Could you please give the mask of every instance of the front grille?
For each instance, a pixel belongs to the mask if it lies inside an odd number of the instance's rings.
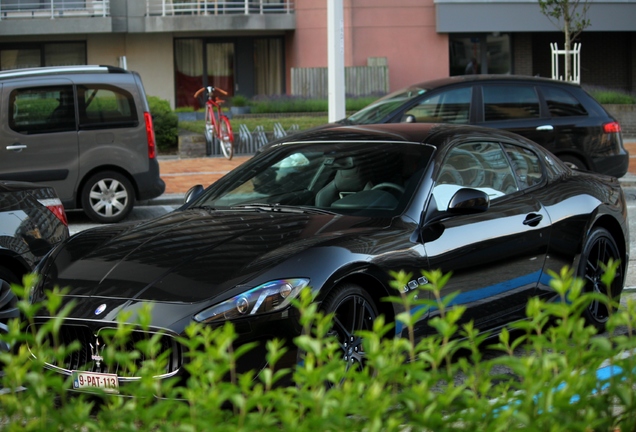
[[[72,352],[61,361],[57,361],[53,359],[44,359],[45,363],[53,369],[61,369],[69,374],[71,370],[76,370],[116,374],[119,378],[138,379],[138,371],[145,361],[160,358],[166,361],[165,368],[159,372],[158,377],[172,376],[178,372],[183,363],[183,352],[182,347],[173,336],[163,333],[150,331],[132,330],[129,337],[123,342],[114,339],[115,328],[101,328],[93,330],[87,326],[66,324],[61,327],[58,337],[49,336],[48,343],[51,347],[68,346],[75,341],[79,341],[79,349]],[[115,344],[116,350],[130,353],[136,350],[139,355],[128,364],[124,364],[105,362],[103,356],[108,344]],[[152,356],[145,354],[145,350],[140,349],[144,341],[148,341],[154,337],[158,338],[157,344],[158,348]],[[31,349],[32,354],[37,357],[36,351]]]

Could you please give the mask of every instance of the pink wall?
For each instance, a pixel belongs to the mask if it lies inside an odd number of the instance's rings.
[[[389,64],[390,92],[408,85],[430,79],[449,76],[448,38],[446,34],[437,34],[435,26],[435,8],[433,0],[344,0],[345,52],[345,66],[366,66],[368,57],[386,57]],[[287,67],[327,67],[327,0],[296,0],[296,30],[288,40],[287,53]]]

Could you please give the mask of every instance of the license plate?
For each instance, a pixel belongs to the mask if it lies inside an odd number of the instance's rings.
[[[87,391],[98,389],[100,389],[108,393],[119,393],[119,384],[117,375],[113,374],[96,373],[92,372],[78,371],[72,371],[73,387],[74,390]]]

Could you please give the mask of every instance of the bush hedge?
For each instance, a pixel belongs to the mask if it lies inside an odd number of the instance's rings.
[[[153,121],[156,141],[159,152],[170,152],[175,151],[178,147],[178,115],[172,110],[169,102],[154,96],[148,96],[148,102]]]
[[[604,300],[604,296],[581,293],[582,281],[573,279],[571,271],[565,269],[559,274],[552,274],[552,286],[562,301],[550,304],[534,298],[527,306],[528,319],[496,334],[479,334],[472,324],[458,325],[464,307],[449,306],[451,298],[440,298],[440,291],[450,276],[436,271],[423,273],[431,283],[408,294],[401,292],[386,300],[400,303],[405,312],[396,316],[406,338],[394,338],[395,326],[378,317],[372,331],[363,333],[367,363],[362,369],[350,368],[342,361],[341,348],[330,334],[331,317],[322,315],[307,289],[295,303],[302,313],[303,334],[294,341],[304,351],[303,361],[292,370],[276,370],[275,365],[285,352],[280,341],[272,340],[267,347],[270,366],[259,373],[234,374],[236,358],[249,354],[249,347],[232,347],[236,334],[231,322],[217,329],[191,324],[182,343],[190,361],[187,367],[193,376],[184,387],[171,380],[159,383],[151,378],[161,370],[165,360],[152,354],[158,349],[155,343],[138,343],[136,352],[117,352],[117,346],[124,346],[130,329],[121,322],[113,333],[111,346],[104,351],[105,362],[130,361],[142,354],[148,359],[140,372],[142,380],[121,387],[125,397],[67,392],[71,379],[44,369],[40,359],[49,356],[65,357],[66,352],[80,349],[76,344],[55,352],[45,343],[47,334],[55,334],[68,310],[60,309],[61,291],[52,292],[46,305],[32,305],[22,299],[19,306],[26,320],[11,322],[1,339],[15,348],[13,353],[2,353],[0,360],[3,366],[0,429],[14,431],[39,430],[267,431],[498,431],[521,430],[544,431],[632,431],[636,426],[636,366],[635,347],[636,303],[629,299],[607,322],[608,333],[600,335],[585,325],[580,313],[592,299]],[[51,310],[57,318],[35,335],[23,330],[39,306]],[[416,340],[413,324],[430,310],[438,313],[430,322],[435,334]],[[150,310],[140,310],[138,326],[147,326]],[[403,287],[410,275],[395,274],[395,288]],[[596,371],[608,364],[614,373],[600,379]],[[286,375],[292,377],[295,385],[277,386]],[[34,360],[25,345],[27,341],[39,360]],[[29,291],[14,287],[24,300]],[[484,347],[498,355],[484,356]]]

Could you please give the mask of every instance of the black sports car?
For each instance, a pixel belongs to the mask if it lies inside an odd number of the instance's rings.
[[[336,330],[346,361],[359,362],[365,357],[356,330],[369,329],[374,318],[382,314],[392,321],[401,307],[381,300],[392,294],[390,271],[404,270],[414,275],[403,290],[410,291],[427,282],[421,269],[437,269],[454,272],[443,293],[461,292],[452,302],[468,308],[462,319],[482,330],[494,330],[523,316],[528,297],[553,298],[547,271],[570,265],[586,280],[586,290],[607,293],[600,283],[601,264],[612,258],[622,261],[610,295],[621,296],[628,259],[627,213],[623,193],[616,178],[572,170],[547,151],[520,136],[507,132],[468,126],[426,124],[391,124],[349,127],[341,126],[297,135],[262,152],[208,188],[193,188],[183,208],[146,223],[113,225],[80,232],[55,249],[38,267],[42,279],[33,292],[35,302],[56,285],[70,288],[65,300],[77,300],[78,306],[62,327],[62,343],[79,340],[83,348],[62,364],[48,364],[63,374],[90,379],[96,373],[115,373],[118,384],[135,378],[104,364],[98,351],[103,348],[102,331],[112,327],[121,311],[136,311],[144,304],[153,304],[151,330],[133,332],[136,339],[158,332],[163,334],[163,348],[172,350],[171,361],[160,378],[184,374],[184,357],[175,339],[193,321],[215,326],[232,319],[240,336],[237,343],[259,342],[257,349],[239,367],[260,369],[265,364],[265,340],[273,337],[290,339],[300,332],[296,311],[289,303],[305,286],[315,289],[321,309],[336,313]],[[598,301],[585,312],[590,323],[601,328],[608,318],[608,310]],[[433,310],[418,323],[419,336],[431,331],[426,322],[437,313]],[[403,329],[396,325],[396,336],[402,336]]]
[[[23,276],[34,269],[36,265],[55,245],[69,236],[66,215],[61,202],[53,188],[30,183],[0,180],[0,332],[5,332],[8,320],[19,316],[16,304],[17,300],[11,289],[11,284],[21,283]],[[8,349],[4,344],[0,344],[0,351]]]

